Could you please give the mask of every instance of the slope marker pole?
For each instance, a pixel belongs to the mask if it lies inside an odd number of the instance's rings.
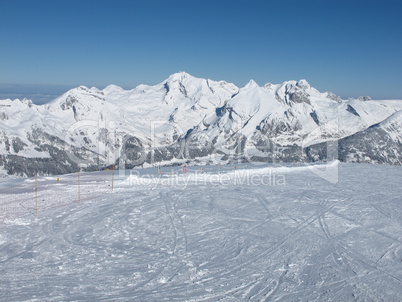
[[[78,202],[80,202],[80,196],[81,198],[80,191],[80,171],[77,172],[78,180]]]
[[[112,182],[111,187],[113,193],[114,190],[114,177],[115,165],[112,165]]]
[[[39,215],[38,214],[38,185],[37,176],[35,176],[35,191],[34,189],[35,193],[35,216]]]

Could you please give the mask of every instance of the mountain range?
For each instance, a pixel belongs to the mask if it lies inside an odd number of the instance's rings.
[[[402,100],[372,100],[367,97],[344,100],[330,92],[320,92],[311,86],[306,80],[288,81],[281,84],[267,84],[260,86],[252,80],[242,89],[231,83],[193,77],[183,71],[172,75],[161,83],[153,86],[140,85],[130,91],[114,85],[108,86],[102,90],[80,86],[65,93],[47,104],[36,105],[30,100],[0,100],[0,174],[26,176],[61,174],[84,170],[96,170],[114,166],[119,169],[165,165],[229,163],[240,162],[316,161],[337,159],[347,162],[402,164]]]

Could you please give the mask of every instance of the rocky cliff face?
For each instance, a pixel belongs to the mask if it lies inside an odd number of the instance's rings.
[[[368,98],[362,99],[343,100],[329,92],[322,93],[311,87],[306,80],[290,81],[280,84],[268,84],[261,86],[251,80],[243,89],[226,82],[195,78],[185,72],[174,74],[163,82],[154,86],[140,85],[134,89],[127,90],[111,85],[102,90],[82,86],[71,90],[47,104],[38,106],[27,100],[0,100],[0,163],[3,173],[26,176],[67,173],[79,170],[93,170],[115,165],[119,168],[131,168],[137,166],[168,165],[181,164],[185,162],[204,163],[239,161],[311,161],[336,158],[346,161],[400,164],[402,160],[401,149],[401,119],[402,101],[373,101]]]

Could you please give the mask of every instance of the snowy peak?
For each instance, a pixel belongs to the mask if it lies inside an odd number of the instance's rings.
[[[216,81],[199,78],[194,77],[184,72],[180,72],[170,76],[167,80],[162,83],[166,91],[166,95],[164,97],[164,103],[170,105],[186,103],[191,104],[193,109],[202,108],[209,108],[214,111],[216,107],[222,107],[233,95],[237,93],[239,89],[233,84],[222,81]]]
[[[246,90],[250,90],[253,89],[260,88],[258,84],[252,79],[245,85],[246,86],[242,89]]]
[[[286,104],[291,105],[298,103],[305,103],[310,104],[310,96],[313,94],[318,97],[320,97],[319,92],[312,88],[307,81],[302,79],[298,81],[289,81],[285,82],[277,89],[276,93],[277,99]]]
[[[85,86],[81,86],[70,90],[58,98],[57,98],[48,104],[52,107],[59,107],[63,110],[67,110],[72,108],[78,104],[84,106],[88,105],[92,103],[97,103],[104,100],[104,93],[96,88],[89,88]]]
[[[205,80],[194,77],[184,72],[180,72],[172,75],[166,80],[163,83],[165,88],[167,92],[167,97],[166,99],[170,100],[179,99],[183,97],[188,98],[201,88],[202,82]]]
[[[296,83],[296,86],[300,88],[301,89],[306,90],[310,88],[311,87],[309,83],[306,81],[308,80],[302,79],[300,80]]]
[[[183,82],[189,80],[196,79],[193,76],[183,71],[181,71],[176,73],[175,73],[169,76],[169,78],[165,81],[168,82],[172,82],[176,81]]]
[[[117,92],[120,92],[124,90],[122,87],[116,85],[110,84],[112,85],[109,85],[102,90],[103,93],[105,94],[109,94]]]

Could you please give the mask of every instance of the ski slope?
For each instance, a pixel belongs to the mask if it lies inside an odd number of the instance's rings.
[[[185,176],[179,168],[164,168],[158,176],[155,169],[133,170],[122,174],[116,171],[114,193],[107,192],[94,199],[69,204],[40,212],[37,217],[29,215],[0,224],[0,301],[397,301],[402,299],[402,199],[401,195],[402,171],[400,166],[352,164],[336,163],[325,166],[313,167],[246,166],[189,168]],[[55,182],[50,194],[76,195],[74,185],[68,193],[68,175],[65,188],[60,192]],[[82,180],[84,186],[92,184],[95,191],[98,184],[84,175]],[[14,180],[8,183],[25,183],[29,180]],[[331,176],[325,178],[317,171],[323,171]]]

